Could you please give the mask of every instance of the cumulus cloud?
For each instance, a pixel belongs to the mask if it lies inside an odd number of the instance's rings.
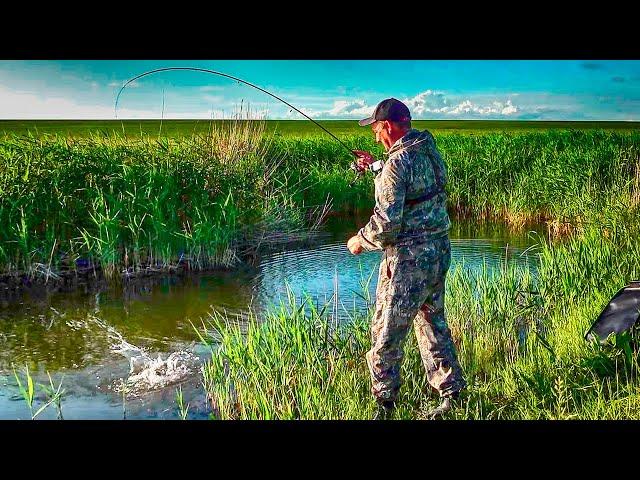
[[[514,105],[511,99],[490,99],[448,98],[445,93],[432,90],[427,90],[412,97],[400,99],[409,107],[414,119],[425,118],[511,118],[519,112],[518,106]],[[360,98],[353,100],[334,100],[332,108],[323,110],[319,109],[313,110],[303,110],[308,116],[327,119],[350,119],[363,118],[372,114],[376,105],[368,103]],[[295,115],[290,112],[289,117]]]
[[[370,115],[375,107],[368,106],[364,100],[355,100],[351,101],[345,100],[338,100],[334,102],[333,108],[328,111],[327,114],[333,116],[366,116]]]
[[[449,100],[445,96],[443,92],[438,92],[430,90],[427,90],[411,98],[406,98],[402,101],[408,106],[414,117],[425,113],[438,112],[446,113],[451,107]]]
[[[334,100],[333,107],[327,110],[300,108],[300,110],[310,117],[315,117],[327,119],[339,119],[362,118],[371,115],[376,105],[370,106],[363,100],[357,99],[355,100]],[[288,118],[299,116],[299,114],[293,110],[289,110],[287,114]]]
[[[434,116],[434,114],[440,118],[455,117],[485,117],[489,118],[513,116],[519,112],[518,107],[512,103],[512,99],[501,100],[481,98],[477,99],[448,98],[445,93],[431,90],[426,90],[411,98],[402,99],[412,112],[415,119],[421,116]]]

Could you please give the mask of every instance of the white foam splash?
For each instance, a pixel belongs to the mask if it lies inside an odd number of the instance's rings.
[[[155,360],[145,355],[130,358],[130,375],[126,381],[126,385],[129,391],[136,392],[152,390],[165,387],[183,380],[194,372],[200,363],[198,357],[187,351],[178,351],[170,354],[166,359],[162,359],[160,354]]]
[[[124,392],[133,396],[148,391],[163,388],[169,385],[180,382],[197,371],[200,366],[200,359],[192,353],[184,350],[171,353],[164,360],[160,353],[155,359],[142,348],[127,342],[119,332],[91,314],[90,319],[105,329],[111,342],[111,350],[129,359],[130,369],[128,379],[115,382],[114,387],[115,392]]]

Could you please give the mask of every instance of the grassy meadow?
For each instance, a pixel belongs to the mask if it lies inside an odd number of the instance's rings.
[[[640,278],[640,134],[636,128],[603,126],[526,128],[524,122],[518,126],[464,129],[451,125],[433,131],[449,172],[448,192],[450,213],[482,221],[503,222],[518,230],[533,222],[547,222],[548,234],[539,241],[540,264],[537,276],[508,264],[498,271],[470,274],[458,267],[447,278],[447,315],[470,388],[449,418],[499,419],[640,418],[640,387],[636,346],[625,335],[604,346],[586,343],[582,336],[614,293],[631,280]],[[68,135],[62,130],[48,134],[28,134],[4,122],[5,135],[0,140],[0,273],[37,275],[94,264],[109,278],[151,267],[164,270],[180,264],[195,270],[233,264],[246,251],[271,238],[275,241],[314,228],[328,211],[346,212],[372,208],[373,188],[370,176],[355,180],[347,150],[311,124],[314,134],[273,134],[269,122],[232,122],[207,125],[204,132],[192,132],[185,122],[183,135],[159,135],[150,123],[148,132],[123,135],[114,132]],[[327,311],[291,299],[289,305],[275,306],[269,317],[243,326],[221,317],[205,319],[203,339],[211,344],[212,356],[202,372],[216,418],[369,418],[374,408],[364,354],[369,347],[368,317],[355,313],[351,322],[337,326]],[[419,418],[438,401],[426,383],[413,334],[409,334],[398,418]],[[352,130],[351,121],[342,132],[336,123],[323,122],[351,148],[369,150],[381,159],[382,147],[374,144],[369,131]]]
[[[35,136],[62,135],[68,138],[75,138],[92,136],[125,136],[132,139],[148,136],[174,138],[208,134],[213,130],[252,121],[240,120],[169,120],[0,120],[0,135],[31,135]],[[613,130],[637,130],[640,126],[639,122],[611,121],[607,122],[585,121],[538,121],[464,120],[417,120],[413,122],[414,129],[427,129],[434,132],[461,132],[471,134],[482,132],[517,131],[536,131],[554,129],[590,130],[594,129]],[[266,132],[278,136],[298,137],[321,136],[330,137],[310,121],[303,120],[268,120],[263,122]],[[360,127],[355,120],[330,120],[317,122],[336,136],[369,133],[369,128]]]

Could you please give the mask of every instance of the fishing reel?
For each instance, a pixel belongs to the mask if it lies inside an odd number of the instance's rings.
[[[350,164],[350,169],[356,172],[356,176],[353,181],[348,185],[352,187],[355,183],[367,170],[370,171],[376,175],[382,170],[384,164],[380,159],[364,167],[359,166],[356,160]]]
[[[350,168],[356,172],[356,173],[361,174],[368,170],[376,174],[382,169],[384,165],[382,161],[379,160],[374,162],[366,167],[362,168],[358,165],[357,161],[351,162]]]
[[[352,150],[351,153],[356,157],[355,161],[351,163],[350,168],[356,172],[356,173],[361,174],[367,170],[368,170],[376,174],[383,169],[384,164],[381,160],[376,161],[369,152],[364,151],[360,150]],[[358,159],[363,159],[369,163],[364,166],[358,165]]]

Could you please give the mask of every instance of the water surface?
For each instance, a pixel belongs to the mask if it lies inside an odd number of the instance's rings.
[[[21,301],[0,307],[0,419],[29,418],[29,410],[18,392],[12,370],[14,365],[22,377],[26,364],[39,383],[49,384],[46,372],[50,373],[56,386],[61,380],[66,391],[62,404],[62,415],[68,419],[177,418],[176,385],[131,397],[118,393],[117,386],[129,374],[129,359],[114,350],[119,338],[155,356],[178,351],[191,351],[204,361],[210,353],[199,341],[196,331],[212,312],[220,312],[246,321],[251,311],[259,317],[269,306],[286,300],[289,293],[299,301],[313,302],[319,307],[329,302],[332,314],[344,320],[357,311],[365,311],[367,294],[374,299],[380,251],[353,256],[346,250],[346,242],[369,217],[331,217],[313,239],[303,245],[285,246],[257,257],[254,263],[233,270],[182,277],[161,277],[137,281],[120,288],[39,295],[36,299],[25,295]],[[525,267],[535,268],[536,257],[531,248],[536,242],[536,236],[527,233],[513,234],[502,226],[456,221],[451,231],[452,268],[480,269],[484,263],[491,269],[505,261],[514,262]],[[190,403],[188,418],[207,418],[209,410],[201,385],[199,373],[195,372],[182,386],[186,404]],[[56,409],[51,406],[38,418],[56,418]],[[46,399],[40,395],[35,410]]]

